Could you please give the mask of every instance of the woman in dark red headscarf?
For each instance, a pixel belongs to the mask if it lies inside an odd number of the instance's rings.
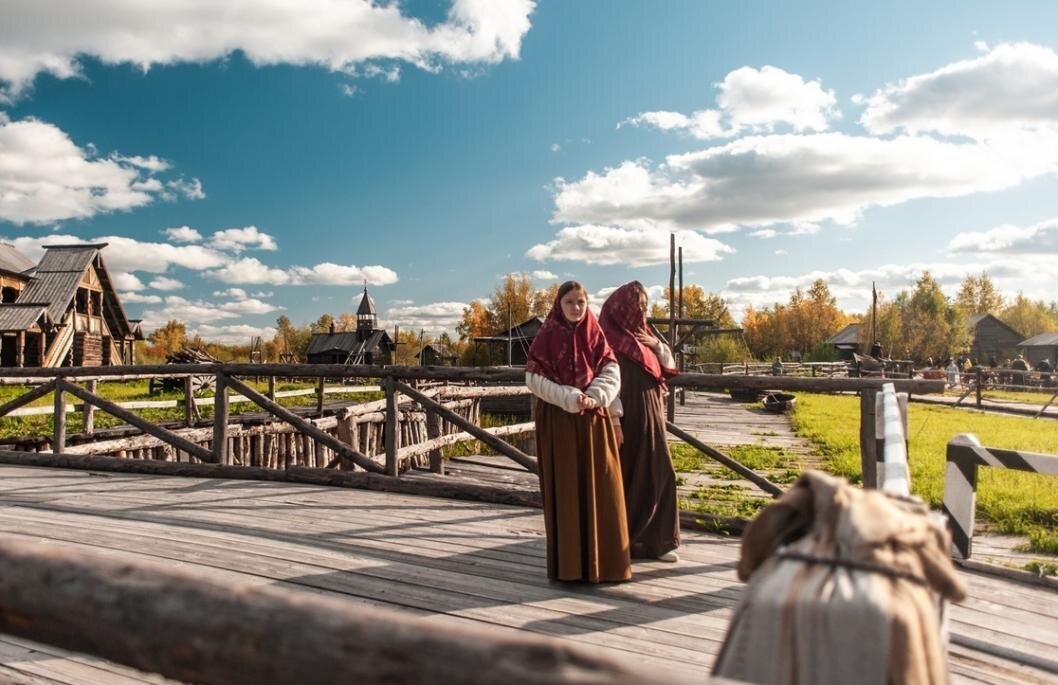
[[[608,410],[620,390],[619,364],[588,305],[587,293],[581,284],[571,281],[560,286],[554,305],[529,350],[526,371],[526,384],[537,398],[535,406],[536,442],[547,539],[547,576],[554,580],[600,582],[629,580],[631,576],[630,553],[616,432]]]
[[[622,380],[620,395],[620,429],[623,434],[620,455],[632,557],[678,561],[677,549],[680,543],[675,474],[668,445],[664,401],[665,379],[678,373],[670,350],[651,333],[646,323],[647,295],[641,283],[634,281],[618,288],[602,306],[600,324],[610,344],[617,354]]]

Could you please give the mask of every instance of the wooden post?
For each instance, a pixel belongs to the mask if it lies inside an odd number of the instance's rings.
[[[268,376],[268,387],[267,396],[269,400],[275,401],[276,397],[276,376]]]
[[[194,425],[195,408],[192,377],[190,375],[184,378],[184,423],[188,428]]]
[[[57,380],[54,395],[54,428],[52,450],[54,454],[61,454],[65,449],[66,430],[65,394],[63,390],[65,383],[63,380]]]
[[[85,402],[83,405],[83,433],[87,435],[94,433],[94,420],[95,406],[90,403]],[[87,389],[90,394],[96,394],[97,388],[97,380],[90,380],[87,384]]]
[[[434,412],[426,411],[426,432],[428,440],[437,438],[441,436],[442,424],[441,417]],[[431,472],[443,475],[445,472],[445,467],[442,450],[439,448],[429,451],[429,468]]]
[[[981,368],[976,368],[976,404],[977,408],[981,408],[982,404],[982,384],[983,374]]]
[[[392,377],[387,376],[383,382],[386,398],[386,406],[384,435],[385,449],[385,474],[392,476],[397,476],[398,472],[397,449],[398,451],[397,438],[398,403],[395,381]]]
[[[225,374],[217,373],[215,382],[214,419],[213,442],[213,452],[214,462],[218,464],[225,464],[227,457],[227,446],[228,438],[227,427],[229,410],[227,380]]]
[[[321,377],[318,382],[316,390],[317,394],[317,407],[316,412],[317,416],[323,416],[325,382],[325,378]]]
[[[24,355],[25,339],[25,331],[19,331],[17,335],[16,364],[19,367],[23,367],[25,359]]]
[[[879,454],[875,415],[877,390],[872,389],[865,389],[860,392],[860,443],[862,487],[872,489],[877,487],[877,463]]]

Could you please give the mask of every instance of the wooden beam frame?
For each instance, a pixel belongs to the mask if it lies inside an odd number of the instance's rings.
[[[205,462],[214,462],[214,456],[212,452],[119,406],[114,403],[94,395],[64,379],[56,379],[56,390],[68,392],[85,402],[93,404],[100,409],[132,425],[172,446],[177,449],[185,452]]]
[[[469,421],[413,388],[401,382],[394,379],[394,385],[397,390],[413,399],[426,409],[434,412],[442,418],[456,425],[485,444],[518,463],[531,472],[538,473],[537,463],[535,458],[525,453]]]
[[[673,422],[669,421],[666,426],[669,432],[683,440],[688,444],[757,485],[760,489],[774,497],[780,497],[785,491],[780,487],[736,460],[709,446],[686,431],[676,426]]]
[[[57,379],[53,379],[44,383],[9,401],[0,406],[0,418],[13,411],[42,397],[55,390]]]
[[[274,402],[236,378],[228,376],[227,383],[235,390],[265,410],[292,425],[298,430],[331,449],[338,455],[369,471],[376,472],[382,472],[384,468],[374,460],[353,449],[333,436],[328,434],[303,418]]]

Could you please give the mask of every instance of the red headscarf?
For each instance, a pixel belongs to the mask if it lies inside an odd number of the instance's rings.
[[[651,333],[639,303],[640,292],[644,292],[643,286],[637,280],[622,286],[611,294],[602,307],[599,320],[600,325],[609,343],[619,355],[629,359],[641,367],[662,386],[666,378],[677,375],[679,371],[675,368],[663,367],[655,353],[644,345],[635,337],[635,333]]]
[[[567,321],[561,310],[560,300],[556,298],[551,310],[529,349],[526,372],[542,375],[559,384],[575,387],[584,392],[606,364],[618,362],[595,316],[589,309],[576,325]]]

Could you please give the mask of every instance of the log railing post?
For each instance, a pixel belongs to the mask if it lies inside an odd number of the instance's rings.
[[[192,376],[189,375],[184,378],[183,389],[184,387],[184,420],[185,426],[190,427],[194,425],[195,407]]]
[[[872,489],[877,487],[877,465],[879,451],[878,447],[879,437],[876,430],[876,402],[877,390],[866,388],[860,392],[860,443],[862,487]]]
[[[395,379],[390,376],[386,376],[383,381],[386,403],[384,435],[385,449],[385,471],[388,476],[398,476],[398,467],[397,452],[398,448],[397,437],[398,405]]]
[[[267,396],[270,400],[274,402],[276,398],[276,377],[272,375],[268,377],[268,387]]]
[[[83,434],[90,435],[94,433],[94,420],[95,406],[90,403],[85,402],[82,406],[83,418]],[[97,390],[97,380],[91,380],[87,382],[87,391],[95,396]]]
[[[322,417],[323,415],[325,382],[325,378],[321,377],[318,382],[316,390],[317,396],[317,402],[316,415]]]
[[[227,455],[227,427],[229,410],[227,380],[226,376],[222,373],[217,373],[215,383],[214,414],[213,447],[214,462],[220,464],[226,463]]]
[[[977,368],[975,373],[976,393],[976,404],[977,408],[981,408],[982,404],[982,384],[983,374],[981,368]]]
[[[66,436],[66,428],[65,395],[64,391],[65,381],[58,379],[56,383],[54,394],[54,420],[53,443],[52,445],[54,454],[60,454],[64,451]]]
[[[438,413],[426,410],[426,429],[427,439],[430,440],[441,437],[442,427],[442,420]],[[440,447],[429,452],[429,468],[431,472],[443,475],[445,472],[443,452]]]

